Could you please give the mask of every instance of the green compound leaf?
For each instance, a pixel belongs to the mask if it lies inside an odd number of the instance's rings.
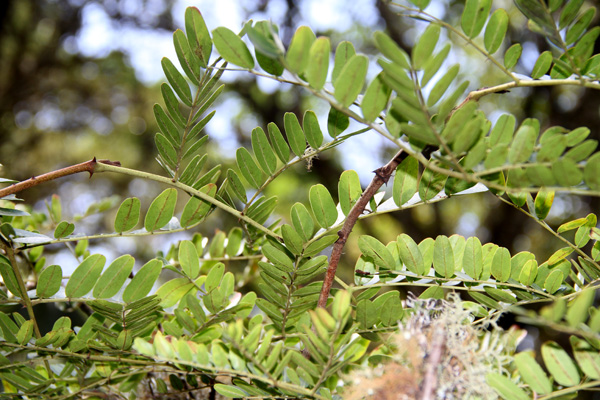
[[[86,258],[75,270],[72,274],[65,288],[65,293],[68,298],[78,298],[83,296],[90,292],[96,283],[101,273],[106,261],[105,256],[100,254],[93,254]]]
[[[336,222],[338,214],[335,204],[328,190],[322,184],[318,184],[311,187],[309,194],[310,203],[317,222],[322,228],[327,228],[331,226]]]
[[[433,257],[433,263],[436,273],[446,278],[451,278],[454,274],[455,268],[455,264],[453,250],[450,242],[447,236],[440,235],[435,239]]]
[[[461,27],[465,34],[470,38],[474,38],[480,33],[484,26],[490,11],[492,0],[467,0],[463,12],[461,19]]]
[[[101,276],[94,288],[93,293],[94,298],[100,299],[109,298],[117,294],[129,276],[133,268],[135,260],[131,255],[124,255],[114,260]]]
[[[247,149],[243,147],[237,149],[236,154],[236,161],[241,173],[247,181],[251,186],[258,189],[261,185],[264,177],[262,172],[256,163]]]
[[[387,106],[391,94],[391,90],[385,83],[382,77],[383,75],[383,71],[374,79],[368,87],[361,103],[361,108],[365,119],[370,122],[374,121]]]
[[[354,101],[362,90],[364,83],[368,67],[368,58],[363,55],[355,55],[346,63],[334,85],[334,98],[344,107],[349,107]]]
[[[341,174],[338,186],[338,195],[342,212],[347,216],[351,209],[362,194],[362,190],[358,174],[352,170],[346,170]]]
[[[192,100],[190,87],[183,76],[168,58],[164,57],[161,62],[162,67],[166,77],[169,83],[182,102],[189,107],[193,106],[192,105]]]
[[[316,39],[315,35],[309,27],[305,26],[301,26],[296,31],[292,39],[286,55],[286,66],[288,70],[298,75],[302,75],[310,61],[310,50],[313,43]]]
[[[72,234],[75,228],[74,224],[67,221],[61,221],[57,226],[54,232],[54,236],[57,240],[61,238],[66,237]]]
[[[177,190],[173,188],[170,188],[165,190],[158,196],[154,199],[150,206],[146,215],[144,223],[145,229],[149,232],[157,230],[167,225],[173,216],[177,199]]]
[[[47,298],[52,296],[58,292],[60,288],[62,279],[62,270],[60,266],[56,265],[50,265],[43,270],[39,276],[36,291],[37,296],[41,298]]]
[[[243,68],[252,69],[255,64],[254,60],[248,48],[241,38],[232,31],[225,27],[218,27],[212,31],[214,44],[218,52],[226,61],[239,66]]]
[[[286,134],[288,139],[289,145],[294,153],[299,157],[303,155],[306,149],[306,141],[304,133],[296,115],[291,112],[286,112],[284,116],[284,125]]]
[[[393,199],[395,204],[400,207],[411,199],[417,191],[418,186],[418,175],[419,165],[418,160],[411,156],[407,156],[397,167],[393,185]]]
[[[318,90],[322,89],[325,83],[327,77],[329,65],[329,59],[331,48],[329,38],[324,37],[320,37],[313,42],[309,51],[309,55],[310,63],[307,65],[305,73],[308,83],[314,88]]]
[[[197,197],[193,197],[188,200],[181,215],[181,226],[184,227],[192,226],[203,219],[211,209],[212,204]],[[217,185],[210,183],[201,188],[199,191],[208,195],[211,197],[215,197],[217,193]]]
[[[199,10],[195,7],[187,7],[185,13],[185,27],[190,48],[197,56],[202,67],[206,68],[209,62],[210,55],[212,51],[212,41],[204,20]]]
[[[314,149],[318,149],[322,145],[323,141],[323,134],[320,128],[316,114],[312,110],[307,110],[303,117],[303,127],[306,138],[310,146]]]
[[[151,290],[159,276],[162,269],[162,262],[156,258],[147,262],[135,275],[124,291],[123,296],[123,300],[129,303],[130,302],[140,299],[146,296]]]
[[[568,387],[578,384],[580,380],[580,376],[575,364],[563,348],[556,343],[551,341],[542,345],[541,352],[546,367],[558,384]]]
[[[494,54],[500,47],[505,37],[507,31],[509,20],[507,12],[503,9],[497,9],[492,15],[485,30],[484,39],[484,45],[486,49],[490,54]]]
[[[132,197],[124,200],[120,206],[116,216],[114,224],[115,232],[120,233],[128,231],[134,228],[139,222],[141,203],[139,199],[134,197]]]

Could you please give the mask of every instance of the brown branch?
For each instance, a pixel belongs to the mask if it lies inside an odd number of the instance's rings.
[[[340,231],[338,231],[338,239],[333,246],[332,252],[323,285],[318,302],[318,307],[326,307],[328,297],[335,277],[338,264],[341,257],[344,246],[358,218],[363,212],[371,199],[377,192],[382,185],[387,182],[397,167],[408,155],[401,150],[394,156],[392,160],[382,167],[374,171],[375,175],[373,179],[350,211]]]
[[[81,172],[88,172],[91,177],[95,170],[97,162],[119,166],[121,164],[117,161],[113,162],[108,160],[98,160],[98,162],[95,157],[92,160],[53,171],[47,173],[36,177],[32,177],[26,180],[9,186],[0,190],[0,198],[17,193],[21,191],[58,178]]]
[[[433,325],[432,342],[430,353],[428,354],[425,369],[425,375],[421,387],[421,396],[419,400],[431,400],[435,399],[435,392],[437,387],[438,377],[438,368],[440,364],[445,347],[446,338],[443,324],[438,322]]]

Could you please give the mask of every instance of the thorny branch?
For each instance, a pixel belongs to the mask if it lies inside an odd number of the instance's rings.
[[[107,160],[98,160],[94,157],[92,160],[53,171],[47,173],[39,176],[35,176],[21,182],[9,186],[0,190],[0,198],[17,193],[21,191],[58,178],[81,172],[88,172],[91,177],[95,170],[95,168],[98,162],[113,165],[120,166],[120,162],[116,161],[115,162]]]

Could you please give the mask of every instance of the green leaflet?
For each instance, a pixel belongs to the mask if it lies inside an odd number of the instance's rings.
[[[538,58],[533,68],[531,75],[532,79],[538,79],[548,72],[553,60],[552,53],[549,51],[543,51]]]
[[[382,77],[383,71],[374,79],[368,87],[361,103],[361,108],[365,119],[370,122],[374,121],[387,106],[391,94],[391,90],[385,83]]]
[[[183,103],[189,107],[192,107],[192,102],[191,91],[189,86],[185,79],[168,58],[163,57],[161,64],[166,77],[170,85]]]
[[[592,7],[579,16],[575,22],[568,28],[565,37],[565,44],[570,45],[577,41],[589,26],[595,15],[596,9]]]
[[[568,387],[578,384],[580,380],[580,376],[575,364],[569,355],[557,343],[550,341],[542,345],[541,352],[546,367],[558,384]]]
[[[277,125],[271,122],[267,126],[270,139],[274,149],[279,159],[285,164],[289,161],[290,149]]]
[[[286,135],[288,139],[289,145],[294,153],[299,157],[303,155],[305,151],[306,147],[306,142],[304,133],[297,118],[295,114],[290,112],[286,112],[284,116],[284,123]]]
[[[161,299],[160,307],[166,308],[171,307],[178,303],[181,298],[187,294],[194,286],[194,282],[190,282],[188,278],[177,278],[169,281],[164,284],[158,289],[156,293]]]
[[[358,240],[358,247],[365,256],[372,258],[375,264],[386,269],[396,269],[397,265],[396,261],[387,247],[374,237],[367,235],[361,235]]]
[[[75,270],[72,274],[65,288],[65,293],[68,298],[78,298],[83,296],[90,292],[99,278],[106,261],[105,255],[97,254],[93,254],[86,258]]]
[[[251,138],[253,151],[256,158],[263,171],[267,174],[271,174],[276,171],[277,163],[277,159],[274,151],[269,143],[265,133],[262,128],[258,127],[252,130]]]
[[[334,61],[334,67],[332,73],[332,83],[336,83],[335,82],[341,71],[349,59],[356,54],[354,46],[351,42],[345,41],[341,41],[338,45],[336,49]]]
[[[180,64],[185,73],[192,83],[197,86],[199,85],[200,71],[200,61],[190,47],[189,43],[185,34],[178,28],[173,35],[173,41],[177,56]]]
[[[483,28],[488,17],[492,2],[491,0],[467,0],[461,18],[461,26],[463,31],[469,38],[473,38],[479,35],[479,34]]]
[[[141,203],[139,199],[134,197],[132,197],[124,200],[120,206],[115,218],[114,227],[116,232],[120,233],[128,231],[134,228],[139,222]]]
[[[446,278],[451,278],[454,274],[455,268],[454,255],[451,244],[447,236],[440,235],[435,239],[433,255],[433,265],[436,273]]]
[[[419,164],[417,159],[411,156],[407,156],[398,166],[394,177],[393,190],[393,199],[395,204],[400,207],[411,199],[417,191],[418,175]]]
[[[586,184],[590,189],[595,190],[600,190],[600,153],[597,153],[588,159],[584,169],[584,179]]]
[[[200,63],[203,68],[207,67],[212,49],[212,41],[204,20],[199,10],[195,7],[187,7],[185,13],[185,26],[190,48],[192,49],[198,58]]]
[[[540,366],[530,354],[525,352],[521,352],[515,356],[515,363],[522,377],[532,390],[540,394],[549,394],[552,390],[552,385],[546,374]]]
[[[440,26],[432,23],[426,29],[412,50],[412,59],[413,65],[416,70],[421,69],[425,63],[430,57],[438,41],[440,33]]]
[[[305,73],[308,83],[314,88],[318,90],[322,89],[325,83],[328,74],[330,50],[330,42],[328,37],[320,37],[313,42],[309,51],[309,55],[310,63],[307,65]]]
[[[508,378],[498,373],[488,373],[486,376],[486,380],[488,384],[496,390],[504,399],[509,400],[529,400],[530,398],[521,388],[514,383]]]
[[[226,61],[244,68],[250,69],[254,68],[255,63],[253,58],[245,43],[243,42],[241,38],[232,31],[225,27],[218,27],[212,31],[214,44],[218,52]]]
[[[227,398],[244,398],[249,396],[249,393],[235,386],[222,384],[221,383],[213,385],[216,392],[223,396]]]
[[[237,173],[234,170],[230,169],[227,172],[228,187],[231,188],[235,196],[239,199],[245,204],[247,203],[247,196],[246,191],[242,182]]]
[[[129,276],[133,268],[135,260],[131,255],[124,255],[114,260],[101,276],[94,288],[93,293],[94,298],[100,299],[112,297],[117,294]]]
[[[419,275],[425,275],[425,264],[420,249],[414,240],[406,234],[400,234],[396,241],[399,254],[402,261],[406,266],[408,270]]]
[[[466,242],[463,255],[462,262],[462,266],[465,273],[474,279],[479,279],[481,275],[483,268],[483,257],[482,246],[480,240],[476,237],[469,237]]]
[[[281,228],[282,237],[287,248],[295,255],[301,255],[303,248],[303,240],[293,227],[284,223]]]
[[[450,85],[456,77],[460,68],[460,67],[457,63],[448,69],[448,70],[437,82],[432,89],[427,100],[427,106],[431,107],[437,103],[446,91]]]
[[[569,25],[575,18],[584,2],[584,0],[570,0],[563,9],[560,15],[559,20],[559,29],[562,29]]]
[[[486,49],[490,54],[494,54],[500,47],[503,41],[507,31],[509,20],[507,12],[503,9],[497,9],[492,15],[486,27],[484,38],[484,45]]]
[[[318,184],[311,187],[309,194],[309,198],[312,210],[315,216],[317,223],[323,228],[327,228],[331,226],[336,222],[338,214],[335,204],[328,190],[322,184]]]
[[[540,220],[544,220],[547,216],[549,212],[553,202],[555,193],[552,191],[540,190],[536,196],[534,204],[535,208],[535,214]]]
[[[211,209],[212,204],[196,197],[191,197],[186,204],[181,215],[181,224],[184,228],[195,224],[203,219]],[[215,197],[217,190],[217,185],[210,183],[198,190],[212,197]]]
[[[327,123],[328,133],[332,138],[335,138],[349,127],[349,117],[345,114],[339,111],[333,107],[331,107],[328,115],[328,119]]]
[[[537,133],[533,127],[529,125],[522,124],[516,133],[510,148],[508,156],[509,162],[512,164],[521,163],[527,161],[532,154],[535,143],[537,137]]]
[[[251,186],[255,188],[259,188],[264,180],[263,174],[247,149],[243,147],[237,149],[236,154],[236,161],[242,175]]]
[[[161,272],[162,268],[162,262],[156,258],[147,262],[134,276],[130,283],[128,284],[123,293],[123,301],[130,302],[143,298],[149,293]]]
[[[354,101],[358,95],[362,91],[368,67],[368,58],[363,55],[354,55],[346,64],[334,84],[334,98],[344,107],[349,107]]]
[[[286,55],[286,68],[290,71],[298,75],[302,75],[304,72],[310,60],[310,50],[312,45],[316,38],[315,35],[309,27],[305,26],[301,26],[296,31],[292,39]]]
[[[600,379],[600,356],[594,347],[593,347],[586,341],[571,335],[570,340],[575,358],[580,368],[589,378],[596,379]]]
[[[146,215],[144,223],[145,229],[149,232],[162,228],[170,221],[173,216],[177,198],[177,190],[173,188],[170,188],[165,190],[158,196],[154,199],[150,206]]]
[[[427,60],[423,66],[424,71],[423,76],[421,79],[421,86],[423,87],[427,85],[430,80],[439,70],[444,61],[447,59],[451,46],[448,42],[436,55]]]
[[[435,172],[430,169],[425,169],[421,178],[419,182],[418,189],[419,195],[422,201],[428,201],[434,198],[444,187],[446,181],[448,177],[444,174]]]
[[[374,33],[375,44],[377,48],[383,55],[389,59],[394,63],[405,69],[410,69],[410,65],[408,59],[408,54],[398,46],[398,44],[391,39],[388,35],[380,31]]]
[[[546,291],[552,294],[556,292],[560,287],[564,279],[564,276],[562,271],[558,269],[555,269],[548,275],[544,282],[544,287]]]
[[[522,48],[521,44],[517,43],[516,43],[506,50],[504,57],[504,64],[506,68],[510,70],[511,69],[515,66],[518,61],[520,57],[522,52]]]
[[[511,274],[511,258],[509,250],[503,247],[499,247],[496,251],[492,260],[492,264],[491,269],[492,274],[498,281],[502,282],[506,282],[510,278]]]
[[[54,237],[57,239],[63,238],[68,236],[72,234],[75,228],[74,224],[67,221],[63,221],[59,223],[55,229],[54,233]]]
[[[178,257],[181,268],[185,275],[192,279],[196,279],[200,272],[200,268],[199,257],[196,247],[191,241],[187,240],[181,242],[179,246]]]
[[[62,268],[58,265],[50,265],[43,270],[39,276],[36,288],[36,293],[38,297],[43,298],[47,298],[52,296],[57,293],[60,288],[62,279]]]
[[[347,170],[342,173],[338,184],[338,196],[342,212],[347,216],[351,209],[362,194],[362,190],[358,174],[352,170]]]
[[[312,217],[306,207],[301,203],[295,203],[292,207],[290,212],[291,216],[292,224],[294,228],[302,238],[304,242],[309,241],[312,237],[314,229],[314,222]]]
[[[317,117],[313,110],[307,110],[303,117],[303,127],[306,138],[310,146],[314,149],[319,149],[323,142],[323,135],[319,125]]]

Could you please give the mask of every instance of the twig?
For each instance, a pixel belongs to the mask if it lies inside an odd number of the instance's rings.
[[[338,231],[338,239],[333,246],[332,252],[323,285],[318,302],[318,307],[326,307],[327,301],[331,287],[335,278],[337,268],[345,244],[358,218],[363,212],[371,199],[383,184],[387,183],[392,174],[400,163],[409,155],[401,150],[392,158],[392,160],[382,167],[374,171],[375,175],[373,179],[350,211],[340,231]]]
[[[116,161],[114,162],[107,160],[98,160],[94,157],[92,160],[57,170],[38,176],[31,177],[30,179],[14,184],[0,190],[0,198],[17,193],[21,191],[58,178],[81,172],[88,172],[91,177],[94,172],[98,162],[117,166],[120,166],[120,162]]]

